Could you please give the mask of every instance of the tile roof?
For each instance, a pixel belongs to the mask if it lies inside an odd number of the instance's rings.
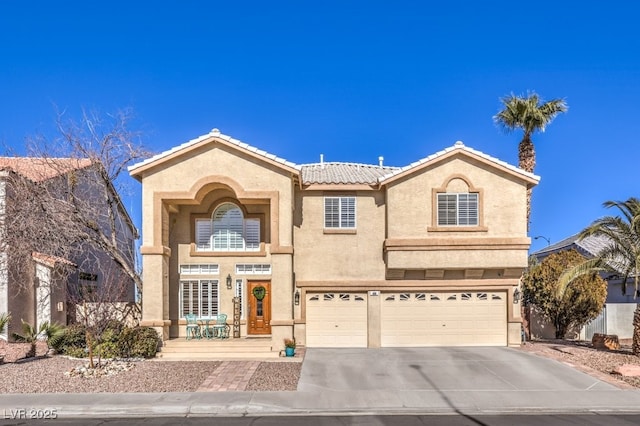
[[[78,265],[64,258],[56,256],[49,255],[37,252],[32,252],[32,258],[36,261],[47,266],[51,267],[55,267],[55,265],[59,263],[74,267]]]
[[[311,184],[377,184],[380,178],[400,168],[395,167],[371,165],[352,163],[328,162],[326,163],[307,164],[301,165],[302,183],[306,185]]]
[[[601,251],[609,245],[611,240],[607,236],[595,235],[589,236],[579,240],[579,234],[575,234],[549,246],[531,254],[540,260],[549,255],[567,250],[574,249],[587,258],[593,258],[598,256]],[[620,272],[624,261],[620,258],[615,259],[609,259],[607,262],[610,267]]]
[[[92,165],[91,160],[87,159],[63,158],[51,158],[27,157],[0,157],[0,170],[11,170],[35,182],[43,181],[61,175],[70,171],[84,168]]]
[[[189,148],[213,137],[223,140],[242,149],[280,164],[299,170],[299,166],[282,158],[259,149],[222,133],[217,128],[213,128],[210,133],[203,135],[175,147],[135,164],[131,165],[128,169],[130,173],[135,173],[135,170],[142,167],[163,159],[181,151]]]
[[[342,162],[329,162],[298,165],[226,135],[222,134],[219,130],[214,128],[210,133],[198,137],[131,166],[128,169],[131,174],[136,174],[136,170],[162,160],[214,137],[223,140],[244,150],[296,170],[300,171],[302,183],[306,185],[313,184],[379,184],[404,172],[433,161],[455,150],[465,151],[537,182],[541,178],[498,159],[468,147],[459,141],[452,146],[404,167],[395,167]]]
[[[578,233],[548,246],[531,254],[535,256],[546,256],[553,253],[574,248],[582,254],[591,257],[597,256],[600,251],[607,246],[609,239],[603,236],[590,236],[580,240]]]
[[[540,181],[540,177],[489,155],[477,150],[471,148],[464,145],[463,141],[458,141],[452,146],[444,149],[406,166],[398,169],[380,179],[380,183],[384,183],[384,181],[390,179],[407,171],[433,161],[454,151],[458,150],[466,152],[482,158],[490,162],[503,167],[511,171],[520,175],[525,176],[536,181]]]

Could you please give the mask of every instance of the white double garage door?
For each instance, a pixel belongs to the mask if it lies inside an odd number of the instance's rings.
[[[507,299],[506,292],[406,292],[369,294],[365,292],[328,292],[306,293],[306,343],[308,347],[368,347],[369,334],[380,336],[380,346],[386,347],[457,346],[507,346]]]

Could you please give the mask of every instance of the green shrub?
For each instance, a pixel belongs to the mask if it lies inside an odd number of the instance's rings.
[[[78,358],[86,358],[87,356],[87,352],[85,348],[83,347],[74,347],[68,346],[70,347],[65,347],[64,354],[71,357]]]
[[[117,341],[104,341],[96,346],[95,350],[96,354],[102,358],[114,358],[121,357],[121,352]]]
[[[159,340],[157,332],[151,327],[127,327],[116,321],[112,321],[101,335],[100,343],[94,347],[95,354],[103,358],[153,358],[157,351]],[[61,338],[56,341],[55,349],[60,353],[74,357],[82,358],[87,356],[85,327],[79,324],[75,324],[66,328]]]
[[[80,348],[83,352],[86,345],[86,338],[85,327],[79,324],[74,324],[65,328],[63,335],[58,339],[51,342],[52,346],[57,352],[72,356],[77,356],[69,354],[69,351],[74,351]]]
[[[136,358],[141,357],[146,358],[150,358],[154,357],[157,351],[159,340],[157,332],[152,327],[134,327],[132,328],[125,328],[120,336],[120,342],[121,356],[127,358]]]

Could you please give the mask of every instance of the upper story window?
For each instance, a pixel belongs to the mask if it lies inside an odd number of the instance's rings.
[[[196,219],[195,223],[196,229],[196,247],[197,251],[258,251],[260,248],[260,223],[259,219],[253,218],[245,218],[241,209],[233,203],[224,203],[217,208],[210,219]]]
[[[356,201],[355,197],[324,197],[324,228],[331,228],[356,229]]]
[[[439,226],[477,226],[479,223],[478,216],[478,193],[441,193],[437,195],[437,213],[438,215],[437,222]]]

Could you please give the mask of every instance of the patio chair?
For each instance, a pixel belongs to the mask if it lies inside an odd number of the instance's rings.
[[[223,339],[229,337],[229,333],[230,327],[226,323],[227,318],[227,314],[218,314],[216,318],[216,323],[212,326],[213,330],[213,336],[217,338]]]
[[[194,314],[185,314],[185,318],[187,322],[186,327],[186,338],[187,340],[195,338],[196,339],[201,339],[201,330],[197,320],[197,316]]]

